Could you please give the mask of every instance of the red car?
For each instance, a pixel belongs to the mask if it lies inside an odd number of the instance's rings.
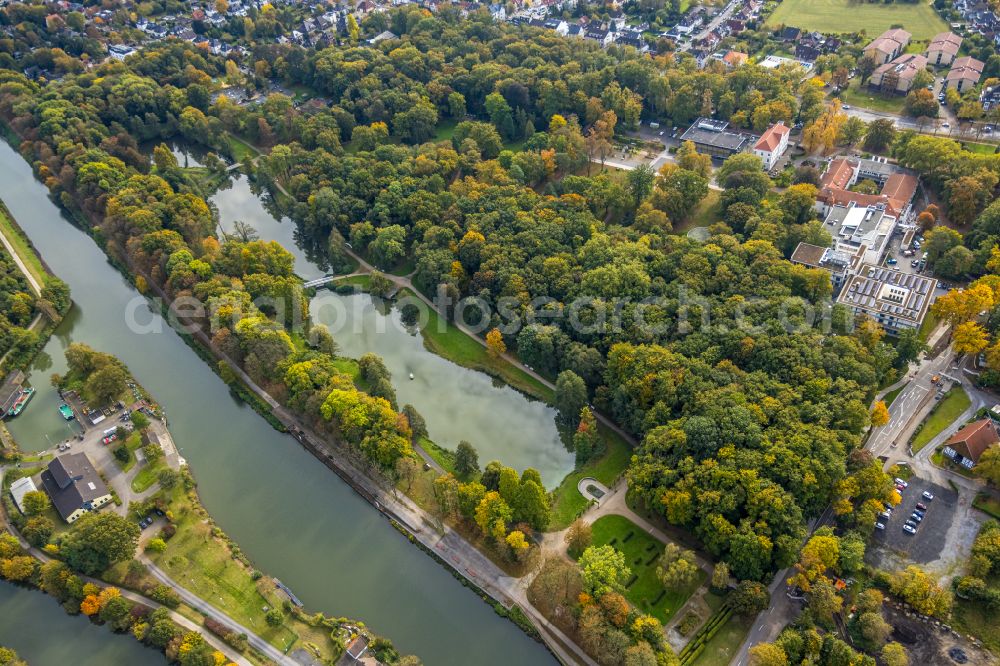
[[[109,444],[117,439],[117,434],[113,434],[109,436],[102,439],[102,441],[105,445]]]

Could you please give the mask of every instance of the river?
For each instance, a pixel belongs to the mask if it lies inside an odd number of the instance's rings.
[[[440,446],[454,450],[462,439],[471,442],[478,451],[481,465],[496,459],[520,471],[528,467],[537,468],[546,487],[555,488],[575,466],[574,454],[563,444],[556,426],[556,411],[543,402],[532,399],[480,372],[467,369],[426,350],[419,331],[402,324],[399,308],[379,307],[369,295],[343,296],[322,289],[310,304],[313,319],[327,326],[345,355],[357,358],[370,351],[382,357],[393,378],[399,405],[412,404],[425,419],[430,437]],[[210,199],[219,210],[221,228],[230,232],[238,219],[254,228],[262,239],[278,241],[294,255],[296,272],[305,279],[322,276],[326,271],[313,252],[303,249],[295,224],[287,218],[277,220],[253,192],[247,176],[237,173],[229,186],[216,192]],[[187,153],[175,148],[180,160]]]
[[[191,463],[205,507],[259,568],[287,583],[310,609],[331,615],[356,617],[392,639],[401,652],[418,654],[428,665],[447,664],[552,664],[551,655],[455,580],[449,572],[414,547],[381,516],[291,438],[273,430],[257,413],[231,397],[226,386],[190,348],[154,314],[130,284],[111,266],[93,240],[64,219],[26,163],[9,145],[0,141],[0,195],[54,272],[71,286],[76,311],[61,324],[32,369],[31,379],[38,392],[26,411],[8,424],[23,449],[40,450],[68,434],[57,412],[58,399],[48,380],[51,373],[65,371],[63,351],[74,339],[119,356],[162,404],[181,454]],[[140,333],[126,323],[131,311],[133,319],[161,330],[157,333]],[[14,644],[11,625],[0,621],[0,644]],[[52,620],[63,611],[53,604]],[[34,655],[26,651],[21,656],[31,661]]]
[[[131,634],[114,635],[108,627],[95,625],[84,616],[68,616],[55,599],[39,591],[19,587],[6,583],[0,584],[0,645],[13,649],[32,666],[105,666],[121,664],[136,665],[162,665],[167,663],[163,655],[137,642]]]

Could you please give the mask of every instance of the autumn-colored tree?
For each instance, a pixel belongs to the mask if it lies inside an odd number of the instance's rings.
[[[570,525],[564,538],[571,555],[579,555],[591,545],[592,539],[592,529],[590,524],[579,517]]]
[[[993,289],[982,281],[977,281],[964,290],[952,290],[937,299],[932,306],[932,311],[936,316],[953,324],[970,321],[978,316],[979,312],[992,309],[996,303],[996,296]]]
[[[505,541],[511,552],[517,560],[521,561],[526,555],[529,548],[529,544],[523,532],[516,530],[512,530],[506,537]]]
[[[788,666],[788,660],[787,656],[782,648],[772,643],[763,643],[753,646],[749,650],[749,662],[750,666]]]
[[[87,595],[81,602],[80,607],[80,611],[87,616],[91,616],[98,613],[100,609],[100,601],[96,595]]]
[[[975,467],[976,474],[989,481],[995,485],[1000,486],[1000,444],[994,444],[981,454],[979,461]]]
[[[989,338],[985,329],[978,323],[971,321],[967,321],[959,324],[955,327],[952,337],[952,344],[955,351],[961,354],[976,354],[984,350],[989,345]]]
[[[909,666],[910,661],[909,656],[904,646],[897,642],[890,642],[883,647],[880,654],[882,661],[885,666]]]
[[[875,403],[871,413],[871,425],[875,427],[881,427],[887,425],[890,419],[890,415],[888,409],[884,400],[880,400]]]
[[[485,335],[486,347],[491,357],[497,358],[504,354],[507,350],[502,334],[498,328],[493,328]]]

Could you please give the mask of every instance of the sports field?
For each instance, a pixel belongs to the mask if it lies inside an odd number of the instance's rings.
[[[922,2],[911,4],[900,2],[889,4],[851,0],[783,0],[767,20],[768,25],[782,24],[796,27],[809,31],[818,31],[828,33],[851,33],[863,30],[873,38],[894,25],[900,25],[912,34],[914,40],[925,40],[948,29],[947,25],[930,4]]]

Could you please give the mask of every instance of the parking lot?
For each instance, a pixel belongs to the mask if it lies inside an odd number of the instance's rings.
[[[901,491],[902,501],[888,520],[879,519],[887,527],[883,530],[875,530],[873,543],[904,555],[910,560],[919,564],[925,564],[940,558],[947,540],[946,536],[955,519],[958,506],[958,494],[950,489],[913,476],[909,482],[909,486]],[[909,518],[919,501],[928,506],[924,519],[917,528],[916,534],[909,534],[903,530],[903,525]],[[921,496],[925,490],[935,495],[933,501],[924,500]]]

